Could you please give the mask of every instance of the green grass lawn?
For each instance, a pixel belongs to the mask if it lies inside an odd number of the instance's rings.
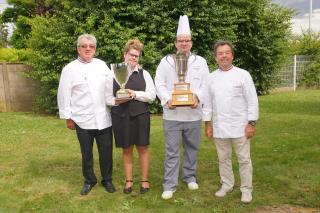
[[[165,154],[165,146],[162,129],[162,118],[158,116],[152,116],[151,143],[151,156],[150,175],[151,191],[143,195],[139,195],[139,170],[135,151],[135,179],[134,192],[129,195],[123,194],[124,178],[122,166],[121,149],[114,149],[114,181],[117,191],[113,194],[106,193],[101,185],[97,184],[88,196],[79,196],[83,181],[82,177],[80,149],[74,132],[66,129],[64,121],[52,116],[47,116],[29,113],[0,113],[0,212],[175,212],[251,212],[260,207],[274,205],[279,206],[285,204],[319,208],[320,204],[320,90],[304,90],[295,92],[282,92],[260,97],[260,119],[257,125],[257,133],[252,142],[252,156],[254,171],[254,190],[252,203],[246,205],[240,202],[238,166],[234,158],[234,167],[236,178],[235,190],[226,197],[221,199],[214,197],[214,192],[219,189],[218,163],[214,144],[203,135],[198,160],[198,180],[200,187],[197,191],[189,191],[181,180],[173,199],[165,201],[161,199],[162,187],[163,165]],[[95,146],[95,166],[97,177],[100,177],[97,156],[97,151]]]

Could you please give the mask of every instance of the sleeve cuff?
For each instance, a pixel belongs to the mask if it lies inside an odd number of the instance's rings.
[[[59,117],[62,119],[70,119],[71,117],[71,113],[69,112],[59,111]]]

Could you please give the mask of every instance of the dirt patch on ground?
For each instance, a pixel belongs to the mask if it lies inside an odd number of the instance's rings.
[[[281,206],[270,206],[260,207],[260,208],[255,210],[253,213],[320,213],[320,209],[318,208],[307,208],[299,206],[283,205]]]

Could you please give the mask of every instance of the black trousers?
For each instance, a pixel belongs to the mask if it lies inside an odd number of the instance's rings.
[[[112,131],[112,127],[107,128],[102,130],[89,130],[83,129],[76,125],[76,131],[77,135],[80,145],[82,156],[82,171],[84,179],[86,184],[97,184],[97,179],[95,175],[93,166],[94,162],[93,155],[93,143],[95,138],[99,154],[99,158],[100,170],[102,178],[101,184],[104,185],[104,183],[112,180],[113,159],[112,154],[113,146]]]

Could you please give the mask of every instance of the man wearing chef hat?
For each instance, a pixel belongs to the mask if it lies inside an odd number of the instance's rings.
[[[164,177],[162,198],[166,200],[172,198],[173,194],[176,190],[178,184],[179,172],[180,152],[181,142],[184,149],[182,167],[182,179],[190,190],[195,190],[199,188],[196,177],[197,157],[200,141],[200,130],[202,114],[203,91],[205,82],[209,73],[209,71],[206,60],[200,56],[191,53],[192,43],[192,39],[188,17],[184,15],[180,17],[175,43],[177,53],[187,54],[188,60],[188,68],[185,77],[185,82],[190,83],[190,89],[193,94],[193,104],[190,106],[181,106],[177,107],[172,105],[172,93],[174,89],[174,84],[178,82],[178,77],[175,68],[175,62],[174,55],[168,55],[163,58],[158,66],[156,71],[155,82],[158,97],[163,107],[163,127],[166,140],[166,154],[164,166]]]

